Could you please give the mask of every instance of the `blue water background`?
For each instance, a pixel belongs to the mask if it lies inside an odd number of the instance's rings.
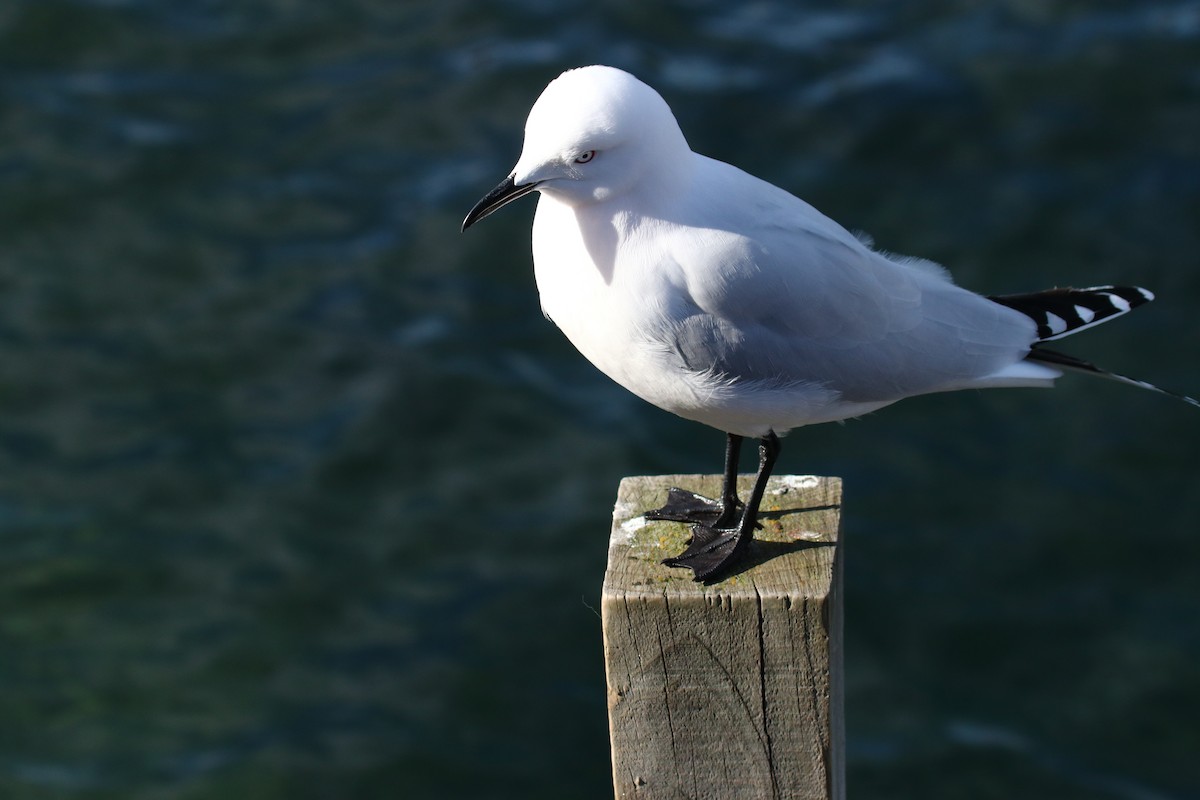
[[[644,405],[591,368],[540,314],[529,258],[529,200],[460,235],[464,212],[508,172],[520,149],[524,116],[543,85],[566,67],[599,62],[631,69],[667,96],[694,148],[783,185],[886,249],[945,262],[963,286],[994,293],[1109,282],[1140,283],[1159,293],[1156,303],[1062,348],[1167,386],[1200,393],[1200,2],[1156,2],[669,2],[297,0],[7,0],[0,8],[0,798],[599,798],[611,796],[598,601],[615,483],[625,474],[717,471],[722,436]],[[1057,390],[964,393],[913,400],[858,421],[797,431],[786,440],[780,470],[845,478],[848,773],[851,798],[1200,798],[1200,412],[1128,387],[1068,377]]]

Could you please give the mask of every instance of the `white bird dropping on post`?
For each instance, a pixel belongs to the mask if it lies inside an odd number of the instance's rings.
[[[533,228],[534,267],[543,310],[592,363],[631,392],[661,408],[727,433],[724,489],[719,501],[672,489],[665,506],[647,516],[695,523],[692,541],[683,553],[663,563],[691,568],[699,581],[726,575],[752,538],[761,495],[780,448],[777,435],[799,426],[856,417],[910,396],[956,389],[1051,385],[1065,367],[1160,391],[1156,387],[1099,369],[1090,363],[1044,349],[1039,344],[1112,319],[1154,298],[1144,288],[1107,286],[988,298],[959,287],[934,263],[879,253],[801,199],[725,163],[692,152],[670,108],[656,91],[626,72],[603,65],[567,71],[547,86],[528,115],[523,150],[511,174],[467,213],[463,230],[504,205],[535,190],[540,196]],[[743,506],[736,495],[737,456],[743,437],[759,438],[759,467],[753,491]]]

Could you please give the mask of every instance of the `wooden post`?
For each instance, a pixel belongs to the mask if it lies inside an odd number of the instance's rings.
[[[628,477],[621,482],[615,509],[602,605],[614,785],[617,798],[713,798],[812,798],[838,800],[844,799],[844,726],[842,712],[841,588],[839,546],[841,483],[837,478],[786,476],[772,477],[763,501],[748,570],[708,587],[691,581],[691,571],[662,566],[659,561],[684,549],[690,527],[680,523],[645,521],[643,513],[662,504],[669,486],[676,485],[712,497],[719,497],[719,476]],[[749,491],[749,476],[743,476],[738,490],[744,498]]]

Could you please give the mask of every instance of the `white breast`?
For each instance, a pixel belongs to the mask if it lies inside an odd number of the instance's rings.
[[[536,280],[544,312],[592,364],[634,393],[651,400],[654,369],[648,361],[655,356],[644,333],[654,317],[653,307],[663,292],[661,284],[667,278],[665,272],[635,269],[630,264],[618,264],[619,235],[612,219],[585,229],[578,224],[576,211],[545,194],[540,198],[533,228],[533,250]]]
[[[614,217],[580,225],[577,211],[544,194],[539,203],[533,230],[535,275],[544,312],[595,366],[632,393],[665,410],[727,432],[758,437],[771,430],[782,433],[793,427],[865,413],[887,403],[854,404],[854,409],[838,403],[836,393],[815,385],[730,383],[728,377],[687,369],[663,334],[677,317],[696,311],[685,271],[672,259],[672,232],[655,220]],[[705,232],[689,229],[690,245]],[[716,231],[710,246],[720,247]]]

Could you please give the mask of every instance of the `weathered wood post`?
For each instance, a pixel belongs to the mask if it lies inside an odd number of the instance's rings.
[[[692,582],[690,571],[663,567],[658,561],[683,549],[689,530],[683,523],[645,521],[644,512],[661,504],[669,486],[676,485],[713,497],[719,496],[719,476],[626,477],[618,489],[602,603],[614,785],[617,798],[710,798],[717,800],[762,798],[840,800],[844,798],[844,726],[842,713],[841,568],[839,549],[841,482],[835,478],[782,476],[771,479],[760,512],[761,526],[749,555],[751,568],[710,587]],[[743,497],[749,492],[749,482],[738,488]]]

